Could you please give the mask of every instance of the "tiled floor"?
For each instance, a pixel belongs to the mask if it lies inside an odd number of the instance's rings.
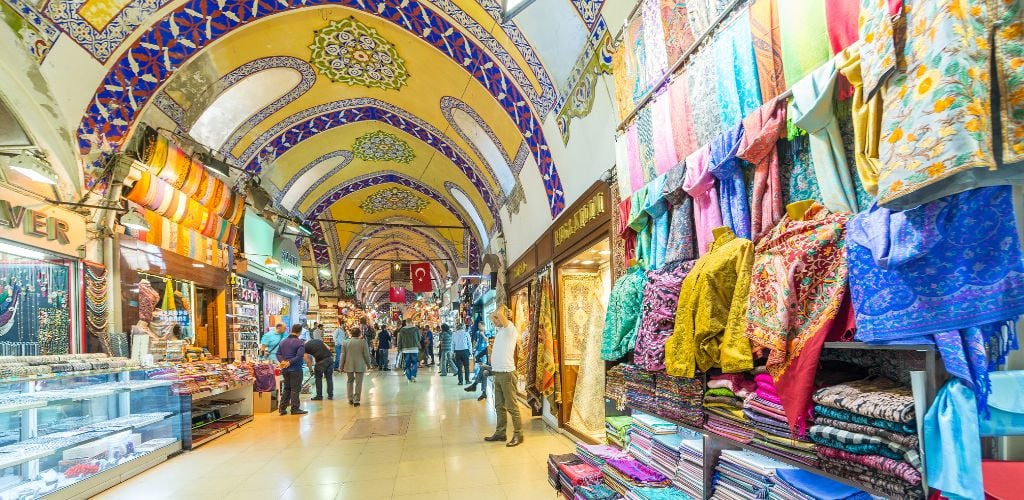
[[[108,499],[159,499],[166,498],[199,499],[372,499],[376,498],[473,499],[516,499],[553,498],[556,494],[546,481],[546,460],[548,453],[567,453],[573,449],[572,441],[546,427],[539,417],[531,418],[523,406],[525,441],[520,447],[508,448],[502,443],[484,443],[482,437],[492,434],[495,417],[491,401],[477,401],[478,393],[465,393],[453,377],[441,377],[421,369],[418,382],[410,384],[397,372],[367,374],[362,407],[353,409],[344,399],[344,376],[335,375],[337,400],[310,403],[305,395],[303,405],[311,413],[304,416],[259,414],[254,422],[194,451],[179,456],[99,496]],[[411,420],[406,435],[342,439],[357,419],[407,414]]]

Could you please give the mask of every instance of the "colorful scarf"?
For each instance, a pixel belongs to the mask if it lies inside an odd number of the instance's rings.
[[[785,92],[786,88],[783,67],[778,0],[756,0],[749,8],[750,24],[762,101],[766,103]]]
[[[665,369],[665,342],[672,335],[681,284],[693,266],[693,260],[675,265],[671,265],[659,270],[648,271],[641,307],[641,320],[634,353],[634,364],[649,371],[660,371]]]
[[[815,202],[798,221],[787,216],[756,245],[747,316],[747,335],[755,347],[770,351],[766,367],[774,380],[775,387],[785,409],[789,426],[802,435],[806,427],[820,352],[827,336],[838,316],[846,293],[847,272],[844,233],[848,215],[834,214]]]
[[[830,45],[827,30],[824,1],[820,0],[788,0],[786,4],[786,15],[779,17],[783,65],[786,85],[790,87],[827,61],[831,56]]]
[[[736,154],[737,158],[744,160],[754,165],[753,197],[751,203],[751,227],[752,241],[756,243],[783,217],[782,189],[776,143],[785,129],[787,105],[784,99],[773,99],[743,119],[744,134]]]
[[[694,206],[692,197],[683,189],[687,170],[685,160],[669,170],[665,175],[665,180],[662,191],[666,201],[673,206],[666,253],[664,258],[665,264],[681,261],[693,260],[698,257],[694,224]]]
[[[647,280],[646,274],[640,266],[634,266],[614,284],[609,299],[602,339],[601,358],[607,361],[616,361],[634,349],[635,345],[644,290]]]
[[[908,434],[916,432],[916,426],[913,424],[898,422],[862,415],[846,410],[825,406],[817,403],[814,408],[814,412],[816,416],[825,416],[829,418],[864,425],[874,426],[888,431]]]
[[[694,219],[699,255],[705,255],[714,240],[712,233],[713,229],[722,225],[722,217],[719,205],[719,199],[715,183],[715,178],[710,171],[710,160],[711,154],[710,145],[705,145],[689,156],[686,160],[687,171],[683,188],[694,200]]]
[[[723,224],[729,226],[739,237],[750,239],[750,211],[741,163],[736,156],[744,131],[742,122],[725,131],[711,142],[710,173],[719,180],[719,198]]]
[[[537,325],[538,347],[536,385],[537,390],[551,401],[552,405],[559,403],[561,398],[559,365],[558,361],[559,357],[557,350],[559,345],[553,323],[552,285],[550,276],[546,272],[539,280],[540,294],[538,309],[538,321]]]
[[[914,422],[915,412],[913,393],[909,387],[898,382],[881,377],[877,377],[848,382],[819,389],[813,396],[815,403],[869,417],[907,424]]]
[[[762,103],[750,26],[747,11],[742,9],[733,19],[725,21],[714,36],[709,52],[711,55],[717,78],[711,86],[716,91],[719,115],[722,127],[731,128],[741,122],[742,118],[759,107]]]
[[[672,127],[672,101],[669,87],[663,87],[651,103],[651,117],[653,124],[653,149],[655,173],[659,175],[664,173],[677,164],[679,157],[676,150],[675,139]]]
[[[851,453],[840,449],[823,446],[816,446],[816,452],[822,457],[856,463],[915,485],[920,484],[922,477],[920,472],[904,461],[893,459],[879,455],[864,455]]]
[[[661,18],[665,40],[665,47],[668,65],[672,65],[692,44],[695,38],[687,16],[687,0],[660,0]]]
[[[646,65],[647,81],[652,83],[657,81],[674,61],[668,61],[666,52],[665,39],[661,17],[661,0],[642,0],[640,17],[642,21],[644,50]]]
[[[668,86],[669,90],[671,128],[675,142],[674,146],[677,154],[677,162],[681,161],[699,147],[699,143],[695,134],[688,87],[688,80],[685,73],[688,69],[684,69]]]

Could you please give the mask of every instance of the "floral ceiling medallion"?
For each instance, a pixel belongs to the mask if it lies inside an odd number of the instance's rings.
[[[415,157],[413,150],[405,141],[393,134],[379,130],[362,135],[355,140],[352,147],[353,156],[365,161],[393,161],[399,163],[410,163]]]
[[[419,213],[423,211],[428,205],[427,201],[421,197],[415,195],[412,191],[396,187],[390,187],[370,195],[360,204],[360,208],[366,213],[371,214],[387,211],[401,210]]]
[[[376,30],[350,17],[337,21],[333,21],[326,27],[314,33],[311,63],[326,77],[335,82],[385,89],[399,89],[406,84],[409,75],[405,66],[405,62],[399,55],[393,44],[379,35]]]

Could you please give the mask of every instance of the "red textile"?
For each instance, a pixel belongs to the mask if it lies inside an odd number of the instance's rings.
[[[427,293],[432,292],[432,283],[429,263],[417,263],[410,266],[410,274],[412,281],[413,292],[420,293]]]
[[[826,0],[825,5],[827,29],[833,55],[837,54],[850,45],[859,40],[858,23],[860,6],[858,0]],[[854,89],[846,77],[839,74],[838,100],[845,100],[853,97]]]
[[[1012,462],[988,460],[982,460],[982,468],[984,483],[984,488],[986,500],[1009,500],[1021,497],[1019,480],[1024,476],[1024,462]]]
[[[741,140],[736,156],[753,164],[755,169],[751,207],[751,227],[752,241],[756,243],[783,217],[782,189],[776,143],[786,130],[786,115],[787,103],[785,99],[774,98],[743,119],[744,135]]]

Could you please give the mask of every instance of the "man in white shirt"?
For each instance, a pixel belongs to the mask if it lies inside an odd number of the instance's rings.
[[[519,334],[509,318],[510,314],[509,308],[501,304],[490,316],[491,321],[495,328],[495,334],[491,357],[491,362],[493,378],[493,390],[494,404],[497,420],[494,434],[483,439],[489,442],[506,440],[507,417],[506,412],[511,416],[513,427],[513,439],[507,443],[507,447],[519,446],[523,441],[520,412],[515,396],[516,379],[515,366],[515,352],[516,344]]]
[[[468,319],[466,324],[455,331],[452,342],[456,371],[458,378],[458,385],[462,385],[470,382],[469,367],[469,363],[471,343],[470,335],[468,330],[469,324]]]
[[[334,337],[335,353],[334,370],[340,373],[340,364],[342,352],[342,346],[347,338],[347,335],[343,327],[339,325],[339,327],[334,330]]]

